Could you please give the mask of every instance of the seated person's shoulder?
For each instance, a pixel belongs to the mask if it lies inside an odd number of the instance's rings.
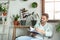
[[[51,23],[47,23],[46,27],[50,29],[53,29],[53,25]]]
[[[52,27],[52,24],[51,23],[47,23],[48,26]]]

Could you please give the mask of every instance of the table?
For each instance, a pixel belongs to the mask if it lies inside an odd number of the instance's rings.
[[[14,25],[13,30],[12,40],[15,40],[16,38],[16,28],[29,28],[29,26],[18,25]]]

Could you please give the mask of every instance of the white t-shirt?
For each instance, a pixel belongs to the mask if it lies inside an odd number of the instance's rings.
[[[51,24],[47,23],[43,26],[39,23],[35,23],[37,24],[33,27],[38,28],[45,31],[47,33],[44,35],[39,32],[37,33],[40,33],[36,35],[36,37],[42,39],[43,40],[45,36],[46,37],[51,37],[53,34],[53,28]]]

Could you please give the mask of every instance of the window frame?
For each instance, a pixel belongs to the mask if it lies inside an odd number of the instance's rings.
[[[42,14],[46,13],[45,12],[45,0],[42,0]],[[48,22],[59,22],[60,20],[48,20]]]

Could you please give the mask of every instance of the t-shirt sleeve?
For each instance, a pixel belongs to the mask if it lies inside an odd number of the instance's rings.
[[[45,33],[46,32],[45,36],[50,37],[52,37],[53,33],[53,26],[52,25],[48,25],[50,26],[46,29]]]

